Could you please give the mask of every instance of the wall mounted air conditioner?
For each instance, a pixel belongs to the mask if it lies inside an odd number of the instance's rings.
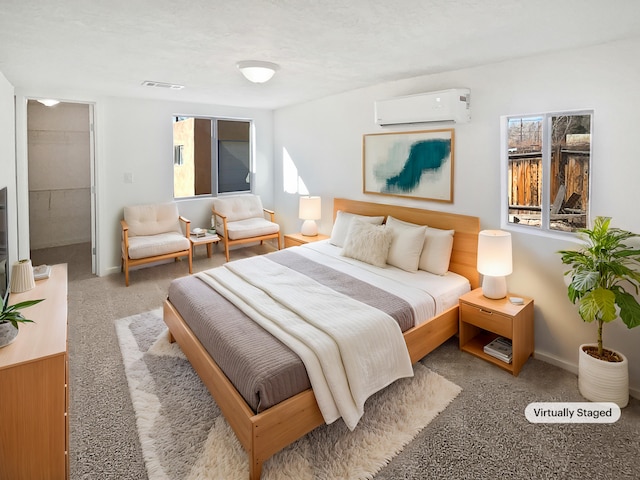
[[[388,125],[452,121],[459,123],[469,122],[471,118],[470,109],[470,89],[451,89],[411,95],[375,101],[375,123],[382,126]]]

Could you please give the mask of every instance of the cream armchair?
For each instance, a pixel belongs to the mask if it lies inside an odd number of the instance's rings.
[[[226,261],[229,261],[229,247],[232,245],[248,243],[273,239],[277,239],[279,249],[281,249],[280,227],[274,220],[275,212],[263,208],[260,197],[252,194],[243,194],[230,196],[213,198],[212,214],[215,218],[216,231],[224,244]],[[271,217],[268,221],[265,217],[266,213]]]
[[[129,286],[129,268],[134,266],[173,258],[188,257],[189,273],[192,273],[192,250],[189,238],[190,230],[190,221],[179,215],[177,205],[172,202],[161,204],[130,206],[124,208],[124,218],[121,222],[122,234],[122,246],[121,269],[125,274],[125,285]]]

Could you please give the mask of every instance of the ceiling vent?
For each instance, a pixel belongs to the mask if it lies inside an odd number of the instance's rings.
[[[143,86],[154,87],[170,89],[175,90],[180,90],[184,88],[184,85],[174,84],[164,82],[150,81],[145,81],[141,83]]]

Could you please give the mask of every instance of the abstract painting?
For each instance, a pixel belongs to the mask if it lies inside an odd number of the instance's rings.
[[[446,202],[453,202],[453,197],[454,129],[405,132],[394,132],[363,135],[363,169],[364,193],[380,194],[401,196]]]

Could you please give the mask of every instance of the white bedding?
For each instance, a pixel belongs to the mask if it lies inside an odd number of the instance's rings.
[[[255,321],[299,355],[305,365],[320,409],[326,422],[330,423],[341,417],[350,429],[354,429],[362,415],[366,398],[400,378],[412,376],[413,372],[405,342],[398,323],[391,317],[382,311],[341,294],[297,272],[261,256],[229,263],[196,275],[211,286]]]
[[[340,255],[341,248],[331,244],[327,241],[319,241],[306,244],[295,248],[296,253],[369,283],[406,300],[413,308],[417,325],[433,317],[458,304],[459,297],[471,289],[467,278],[452,272],[448,272],[444,275],[435,275],[422,270],[415,272],[408,272],[389,265],[384,268],[378,267]]]

